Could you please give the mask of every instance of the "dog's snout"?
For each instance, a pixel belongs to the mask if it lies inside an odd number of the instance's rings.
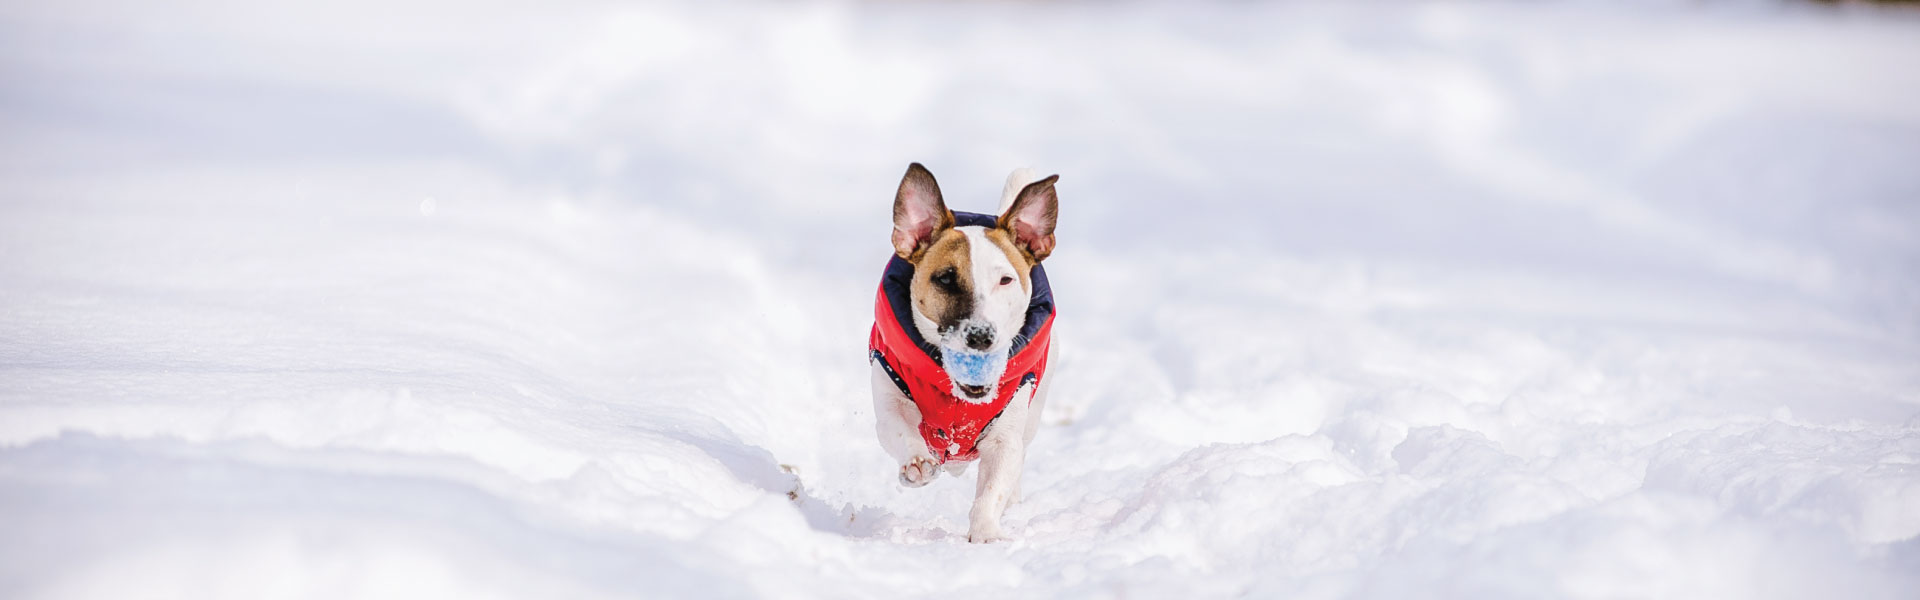
[[[993,342],[993,337],[991,331],[983,328],[975,328],[967,330],[965,340],[968,347],[974,350],[983,351],[989,348]]]

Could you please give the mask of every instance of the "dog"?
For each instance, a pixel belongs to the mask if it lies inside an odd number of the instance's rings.
[[[982,544],[1009,539],[999,524],[1006,506],[1018,501],[1026,450],[1036,433],[1049,388],[1046,368],[1052,357],[1053,295],[1041,263],[1054,249],[1058,206],[1056,175],[1034,179],[1032,170],[1018,169],[1007,178],[998,216],[949,211],[934,176],[919,163],[912,163],[900,182],[893,203],[892,257],[883,276],[875,308],[875,324],[870,339],[871,380],[879,443],[899,464],[898,480],[907,487],[922,487],[934,480],[942,469],[958,477],[976,457],[981,464],[969,520],[968,541]]]

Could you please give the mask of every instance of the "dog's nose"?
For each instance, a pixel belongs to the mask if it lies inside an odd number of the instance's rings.
[[[966,338],[966,342],[969,348],[979,351],[983,351],[989,348],[992,344],[993,340],[990,331],[983,329],[972,329],[967,332]]]

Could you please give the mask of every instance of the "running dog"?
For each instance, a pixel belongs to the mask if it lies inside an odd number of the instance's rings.
[[[999,520],[1007,505],[1018,500],[1026,449],[1035,434],[1049,388],[1046,368],[1052,356],[1053,297],[1041,263],[1055,247],[1058,175],[1035,179],[1029,169],[1014,170],[1004,187],[998,216],[949,211],[934,176],[919,163],[910,164],[894,197],[892,243],[895,252],[883,275],[875,307],[875,323],[870,339],[871,382],[880,444],[900,464],[898,478],[905,486],[920,487],[932,482],[942,469],[960,476],[972,460],[980,460],[975,499],[969,517],[969,542],[982,543],[1007,539]]]

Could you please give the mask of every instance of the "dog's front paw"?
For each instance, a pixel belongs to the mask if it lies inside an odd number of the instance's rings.
[[[1011,539],[996,525],[976,525],[970,527],[968,538],[969,543],[976,543],[980,544],[1007,541]]]
[[[939,464],[929,457],[921,456],[916,456],[907,464],[901,467],[899,477],[902,484],[911,487],[922,487],[934,480],[938,473]]]

